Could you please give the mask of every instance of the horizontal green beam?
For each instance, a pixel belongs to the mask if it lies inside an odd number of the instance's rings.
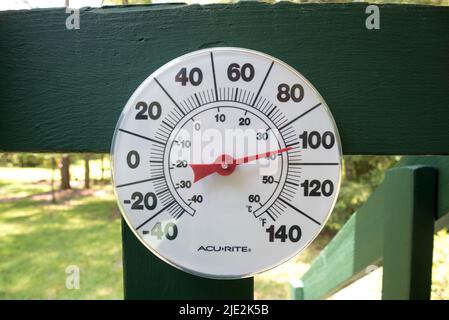
[[[302,295],[303,299],[320,299],[325,298],[373,270],[365,268],[371,265],[378,265],[382,258],[383,236],[383,218],[382,214],[384,194],[384,188],[380,187],[375,192],[364,205],[355,213],[334,238],[319,255],[310,268],[302,278]]]
[[[380,5],[380,30],[365,29],[366,4],[301,4],[281,3],[274,5],[258,3],[240,3],[229,5],[158,5],[97,9],[85,8],[80,11],[80,30],[67,30],[65,26],[67,15],[64,9],[53,9],[0,12],[0,63],[2,70],[0,82],[0,151],[81,151],[104,152],[109,150],[115,124],[124,105],[135,89],[148,75],[173,58],[194,50],[217,46],[245,47],[268,53],[293,66],[312,82],[328,103],[337,122],[346,154],[449,154],[447,122],[449,118],[449,65],[446,60],[449,49],[449,7]]]

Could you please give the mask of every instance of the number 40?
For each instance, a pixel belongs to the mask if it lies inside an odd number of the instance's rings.
[[[153,227],[151,230],[150,234],[157,237],[157,239],[161,240],[164,236],[169,240],[173,240],[177,237],[178,231],[176,224],[171,222],[167,223],[163,229],[162,224],[161,222],[157,222]]]

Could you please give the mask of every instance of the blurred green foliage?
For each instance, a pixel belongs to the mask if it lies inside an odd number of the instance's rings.
[[[47,168],[51,168],[51,158],[60,159],[61,154],[35,153],[0,153],[0,167],[13,167],[30,168],[34,167]],[[78,162],[85,159],[85,154],[77,153],[73,153],[75,154],[70,154],[71,162],[72,163]],[[90,155],[89,159],[92,160],[101,159],[102,154],[88,154]]]
[[[360,206],[366,201],[373,190],[380,184],[383,179],[385,170],[394,165],[400,158],[396,156],[345,156],[343,161],[342,176],[342,183],[338,200],[334,210],[326,226],[326,230],[332,232],[338,231],[351,215]],[[60,160],[61,154],[31,153],[0,153],[0,167],[32,167],[51,168],[51,159]],[[84,160],[85,154],[70,154],[72,164],[79,163]],[[92,154],[90,160],[97,160],[101,159],[102,154]]]
[[[338,201],[330,218],[326,225],[326,229],[333,232],[338,231],[341,227],[349,218],[369,197],[374,190],[382,181],[386,170],[397,163],[400,157],[396,156],[344,156],[342,171],[342,181]]]

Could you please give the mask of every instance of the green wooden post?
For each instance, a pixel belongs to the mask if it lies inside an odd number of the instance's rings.
[[[305,296],[304,295],[304,286],[302,281],[300,280],[296,280],[291,282],[291,296],[290,294],[291,299],[296,300],[304,300]]]
[[[437,176],[437,171],[429,167],[417,166],[392,169],[387,174],[386,179],[389,190],[386,191],[385,206],[384,247],[383,251],[384,261],[382,299],[430,299],[432,263],[433,239],[436,208]]]
[[[122,235],[124,270],[124,287],[125,299],[239,299],[253,299],[253,278],[249,278],[240,280],[212,280],[191,275],[170,266],[148,251],[139,241],[129,228],[126,222],[122,221]]]

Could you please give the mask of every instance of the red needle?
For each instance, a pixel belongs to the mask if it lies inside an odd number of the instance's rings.
[[[235,159],[228,155],[224,154],[218,157],[214,163],[206,164],[189,164],[194,173],[194,183],[214,173],[217,173],[224,176],[229,175],[234,171],[237,165],[243,164],[263,158],[267,158],[274,154],[280,154],[287,151],[292,149],[292,147],[288,147],[276,150],[258,154],[250,156],[245,156],[241,158]]]

